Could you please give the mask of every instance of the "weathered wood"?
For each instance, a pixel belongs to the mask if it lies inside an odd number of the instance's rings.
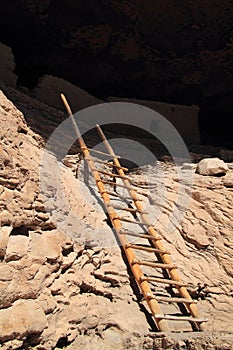
[[[127,172],[130,170],[127,168],[122,166],[118,166],[113,163],[107,162],[109,161],[98,159],[93,160],[96,162],[94,163],[98,163],[103,164],[108,166],[110,167],[123,169],[122,170]]]
[[[118,219],[118,220],[127,222],[139,225],[140,226],[151,226],[151,224],[148,224],[141,221],[132,220],[130,219],[117,216],[116,219]]]
[[[140,281],[141,283],[147,281],[159,283],[163,284],[167,284],[181,287],[187,286],[183,283],[184,282],[172,280],[163,278],[151,277],[142,276],[141,278],[140,276]]]
[[[119,175],[114,173],[110,173],[106,171],[98,169],[99,168],[95,168],[94,170],[99,172],[100,174],[107,175],[111,177],[121,178],[121,179],[123,178]],[[128,177],[126,177],[124,178],[130,181],[130,178]]]
[[[109,157],[111,157],[111,154],[97,150],[90,148],[88,148],[86,147],[89,152],[97,153],[98,154],[105,155]],[[121,158],[121,156],[116,155],[113,157],[117,158]]]
[[[165,269],[171,269],[176,268],[178,267],[172,264],[168,264],[152,262],[140,260],[135,259],[137,260],[133,261],[133,264],[137,264],[147,266],[158,268]]]
[[[205,318],[198,318],[182,316],[167,315],[159,314],[155,314],[154,317],[158,319],[162,319],[178,321],[184,321],[195,322],[199,323],[206,322],[209,320]]]
[[[123,234],[136,237],[139,238],[144,238],[152,241],[157,240],[161,240],[161,238],[162,237],[158,236],[155,237],[148,234],[144,234],[136,233],[127,231],[123,231],[119,233]],[[156,248],[152,248],[154,247],[150,248],[154,250],[151,250],[151,251],[165,254],[165,251],[168,255],[169,253],[164,250],[163,251]],[[134,249],[141,249],[139,248],[135,248],[138,246],[135,246]]]
[[[191,303],[197,304],[197,301],[196,300],[186,299],[188,298],[170,297],[153,296],[150,298],[154,298],[158,301],[172,303],[180,303],[193,304]],[[149,298],[151,297],[149,296],[148,296]]]

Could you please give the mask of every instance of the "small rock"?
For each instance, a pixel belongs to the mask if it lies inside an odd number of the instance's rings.
[[[73,252],[71,252],[68,256],[63,258],[63,261],[61,265],[62,270],[63,270],[71,266],[75,260],[77,256],[77,253]]]
[[[29,241],[29,237],[20,235],[15,235],[17,236],[10,236],[7,247],[5,258],[6,261],[17,260],[21,258],[27,254],[28,247]]]
[[[225,177],[224,175],[223,182],[224,186],[229,187],[233,187],[233,173],[231,173],[227,174]]]
[[[228,167],[226,163],[218,158],[205,158],[200,161],[197,166],[196,172],[202,175],[217,175],[226,174],[227,170],[228,172]]]
[[[11,225],[13,220],[13,215],[7,210],[2,210],[0,213],[0,221],[1,225]]]
[[[167,349],[172,347],[173,345],[174,347],[174,341],[171,339],[167,338],[163,338],[162,341],[162,349]]]
[[[1,264],[0,267],[0,281],[7,282],[5,281],[10,281],[12,279],[14,270],[13,269],[12,267],[7,264]]]
[[[196,170],[197,166],[197,164],[193,163],[183,163],[182,168],[182,169],[187,170]]]

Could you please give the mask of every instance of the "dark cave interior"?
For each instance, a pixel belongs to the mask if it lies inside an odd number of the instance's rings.
[[[65,2],[61,0],[51,1],[10,0],[1,5],[0,41],[12,48],[16,64],[15,72],[18,77],[18,85],[32,89],[43,74],[50,74],[67,80],[99,98],[110,96],[135,98],[187,105],[197,104],[200,108],[199,123],[202,143],[229,148],[233,148],[231,124],[233,108],[233,29],[232,25],[233,15],[233,1],[202,1],[190,2],[186,5],[168,0],[162,4],[155,4],[148,0],[120,2],[95,0],[79,1],[69,0]]]

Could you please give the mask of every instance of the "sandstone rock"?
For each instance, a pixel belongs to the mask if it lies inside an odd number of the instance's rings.
[[[9,281],[11,280],[13,276],[14,270],[9,264],[1,264],[0,267],[0,281]]]
[[[8,226],[2,226],[4,227],[0,227],[0,257],[4,257],[4,256],[6,252],[8,242],[9,238],[9,236],[13,228],[14,227]]]
[[[29,237],[21,235],[12,235],[14,236],[10,236],[7,247],[5,258],[6,261],[17,260],[21,258],[27,254],[28,247],[29,241]]]
[[[0,341],[4,341],[14,339],[22,339],[31,335],[37,336],[40,335],[47,325],[46,317],[43,311],[37,302],[29,300],[27,301],[19,301],[15,302],[13,306],[7,309],[0,310]]]
[[[61,267],[62,269],[66,269],[71,266],[74,262],[77,256],[77,253],[75,252],[71,252],[66,258],[66,255],[63,259],[63,263],[62,261]]]
[[[128,272],[119,248],[104,249],[96,244],[97,226],[104,232],[112,232],[107,226],[102,208],[93,200],[91,207],[85,204],[87,190],[81,195],[76,182],[81,179],[75,179],[71,171],[64,167],[64,185],[68,198],[76,197],[69,202],[71,210],[80,215],[80,225],[65,225],[63,232],[43,226],[42,220],[34,221],[35,211],[45,212],[41,194],[37,195],[37,187],[33,185],[38,183],[38,167],[40,156],[39,146],[30,129],[26,129],[20,112],[0,93],[1,124],[0,137],[3,144],[1,154],[4,167],[2,178],[6,180],[3,191],[0,186],[1,202],[2,213],[11,215],[9,224],[13,226],[12,222],[28,222],[30,242],[26,253],[17,260],[0,260],[0,305],[5,313],[0,313],[0,319],[6,320],[6,312],[10,318],[17,300],[26,305],[32,301],[39,305],[48,325],[42,332],[26,326],[30,334],[22,336],[22,331],[11,321],[15,329],[14,338],[12,328],[4,339],[2,347],[34,348],[33,339],[40,333],[38,348],[50,350],[64,346],[68,349],[88,348],[107,349],[114,347],[118,349],[152,349],[154,343],[154,348],[161,349],[162,339],[154,340],[155,333],[146,334],[151,330],[143,310],[145,302],[140,306],[133,292]],[[154,204],[150,206],[147,201],[147,197],[143,198],[144,206],[154,220],[156,208],[160,208],[161,214],[158,221],[158,228],[166,248],[171,252],[173,261],[179,267],[181,279],[189,286],[195,297],[198,283],[207,284],[204,295],[197,305],[202,315],[211,319],[207,324],[207,333],[216,339],[219,330],[232,333],[233,327],[229,321],[233,312],[232,285],[233,267],[232,236],[233,194],[231,189],[223,186],[224,177],[207,177],[194,173],[193,195],[190,199],[189,207],[186,212],[181,205],[178,210],[184,211],[184,218],[179,227],[169,234],[164,227],[169,220],[172,211],[176,205],[178,181],[176,170],[172,162],[160,162],[163,175],[159,177],[154,164],[147,167],[148,182],[156,183],[157,187],[149,192]],[[26,112],[31,125],[40,124],[40,129],[46,124],[44,132],[48,132],[47,123],[63,119],[63,114],[47,107],[37,101],[11,90],[11,95]],[[1,251],[4,258],[11,227],[1,227],[8,232],[4,240],[0,230]],[[4,190],[12,173],[19,182],[15,189]],[[183,348],[183,344],[174,339],[173,343],[169,340],[163,345]],[[56,195],[56,186],[52,186],[50,211],[53,211],[54,199]],[[154,285],[156,292],[168,294],[168,290],[158,285]],[[203,338],[201,342],[196,342],[204,349],[205,345],[211,349],[212,345]],[[21,137],[26,146],[23,150],[14,140]],[[140,181],[144,178],[139,174],[132,174],[133,180]],[[41,111],[51,118],[45,118],[47,124],[41,122]],[[163,185],[166,193],[164,198],[157,189]],[[69,156],[70,164],[75,164],[77,156]],[[80,242],[78,234],[82,231],[85,239]],[[31,316],[25,311],[25,318],[31,323]],[[138,252],[140,260],[145,258],[143,252]],[[185,345],[190,334],[184,335]],[[28,185],[28,191],[21,195]],[[149,259],[156,259],[151,253]],[[190,191],[187,183],[185,191]],[[70,234],[71,239],[62,232]],[[69,211],[62,218],[70,215]],[[168,311],[163,304],[164,312]],[[31,228],[36,225],[35,231]]]
[[[37,299],[38,302],[44,311],[46,315],[52,312],[56,309],[57,305],[57,303],[56,301],[51,294],[50,290],[48,288],[47,292],[45,289],[45,292],[40,294],[40,295]]]
[[[38,85],[34,90],[35,97],[40,100],[59,109],[63,109],[64,107],[60,98],[60,93],[62,92],[67,95],[72,102],[73,111],[76,112],[83,109],[97,104],[102,103],[102,101],[89,94],[85,91],[69,82],[63,79],[49,75],[45,75],[39,79],[41,80]]]
[[[56,261],[60,260],[61,256],[62,247],[58,244],[60,243],[59,236],[55,233],[45,232],[41,234],[35,232],[31,232],[30,235],[30,240],[28,252],[32,255],[34,256],[38,256],[46,258],[51,261]]]
[[[22,340],[15,339],[10,341],[4,342],[4,343],[1,347],[2,350],[17,350],[22,348],[24,341]]]
[[[223,181],[224,186],[232,188],[233,186],[233,173],[231,172],[224,176]]]
[[[197,172],[198,173],[202,175],[215,175],[224,174],[228,171],[228,167],[226,163],[224,163],[224,161],[218,158],[206,158],[204,159],[203,159],[199,162],[196,170]]]
[[[38,186],[35,182],[31,181],[27,181],[25,185],[21,190],[20,197],[21,195],[21,199],[24,205],[24,208],[27,209],[31,208],[34,200],[38,191]]]
[[[0,213],[0,221],[1,225],[11,225],[13,220],[13,215],[7,210],[2,210]]]

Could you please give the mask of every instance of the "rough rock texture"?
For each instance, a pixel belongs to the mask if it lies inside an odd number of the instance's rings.
[[[226,163],[224,163],[224,161],[218,158],[207,158],[203,159],[198,163],[196,171],[200,174],[203,175],[224,175],[227,173],[228,169],[228,167]]]
[[[109,97],[108,96],[107,101],[112,102],[125,102],[139,104],[154,110],[159,113],[169,121],[176,129],[187,144],[193,144],[197,145],[200,144],[200,135],[198,117],[199,110],[198,106],[193,105],[191,106],[178,105],[166,103],[151,101],[132,99]],[[157,130],[157,125],[152,125],[150,129],[154,132],[158,131]]]
[[[89,94],[85,91],[74,85],[68,82],[63,79],[47,75],[41,77],[41,78],[37,87],[33,90],[33,94],[35,98],[45,103],[58,109],[64,109],[64,107],[60,97],[60,93],[62,93],[69,97],[69,100],[72,101],[72,109],[74,113],[85,108],[104,102]]]
[[[74,176],[77,156],[71,156],[63,163],[58,163],[61,176],[53,172],[57,163],[53,155],[46,153],[49,169],[40,164],[44,152],[41,138],[28,127],[22,114],[1,92],[0,97],[1,146],[0,189],[1,222],[0,239],[0,342],[2,350],[27,349],[49,350],[62,348],[73,349],[147,349],[207,349],[232,349],[232,315],[233,311],[232,286],[233,273],[232,220],[232,187],[226,186],[225,177],[213,177],[197,174],[192,164],[184,166],[184,171],[192,171],[194,179],[192,197],[184,218],[171,233],[167,233],[170,214],[173,210],[178,186],[184,186],[185,192],[189,193],[190,184],[179,183],[176,168],[167,156],[161,161],[147,166],[142,170],[131,174],[136,185],[146,187],[147,183],[154,184],[149,190],[145,189],[149,196],[142,196],[143,201],[152,218],[157,217],[156,226],[163,237],[166,247],[171,251],[173,259],[179,267],[182,278],[186,283],[202,314],[209,319],[206,333],[196,333],[165,335],[155,333],[149,315],[145,310],[145,301],[137,294],[120,251],[115,242],[113,232],[106,222],[106,217],[100,205],[97,192],[93,195],[93,181],[90,177],[88,189],[83,182],[83,163],[78,168],[78,180]],[[8,88],[8,93],[24,108],[28,117],[31,111],[38,129],[54,125],[48,121],[44,126],[45,116],[56,111],[21,93]],[[44,170],[46,187],[39,188],[39,168]],[[196,164],[204,155],[192,153],[191,158]],[[229,170],[226,177],[233,173],[232,165],[228,162]],[[203,287],[200,292],[198,282]],[[62,120],[63,114],[58,114]]]
[[[11,48],[1,43],[0,44],[0,81],[4,82],[6,85],[14,87],[16,86],[17,77],[14,73],[15,66],[14,57]]]

